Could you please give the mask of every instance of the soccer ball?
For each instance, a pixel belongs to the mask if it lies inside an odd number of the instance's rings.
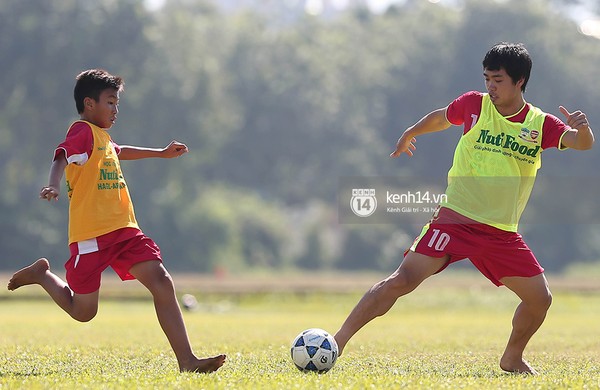
[[[195,296],[190,294],[184,294],[181,298],[181,303],[184,309],[188,311],[193,311],[197,309],[198,309],[199,305],[197,300]]]
[[[293,341],[291,347],[291,356],[292,360],[298,369],[305,372],[310,371],[321,373],[328,372],[334,365],[338,355],[338,347],[334,337],[324,330],[316,328],[311,328],[300,333]]]

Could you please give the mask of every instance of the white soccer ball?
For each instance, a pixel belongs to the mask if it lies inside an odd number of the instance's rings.
[[[181,298],[181,303],[184,309],[188,311],[193,311],[197,309],[198,309],[199,305],[197,300],[195,296],[190,294],[184,294]]]
[[[317,328],[311,328],[300,333],[293,341],[291,347],[291,356],[292,360],[298,369],[302,371],[312,371],[320,373],[324,373],[331,369],[334,365],[338,356],[338,347],[334,337],[324,330]]]

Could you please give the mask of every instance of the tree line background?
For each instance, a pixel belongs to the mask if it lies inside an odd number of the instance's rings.
[[[580,34],[576,22],[564,15],[574,1],[466,0],[447,5],[420,0],[405,1],[377,15],[358,5],[328,16],[311,16],[284,2],[256,1],[254,6],[224,7],[218,1],[168,0],[156,10],[137,0],[53,0],[8,0],[0,2],[0,179],[0,269],[12,270],[45,255],[57,268],[68,258],[67,237],[68,202],[64,193],[56,204],[39,201],[38,190],[46,184],[53,151],[77,116],[72,95],[75,76],[84,69],[100,67],[126,78],[117,123],[110,132],[116,143],[163,147],[173,138],[187,143],[191,152],[177,160],[141,160],[122,163],[141,228],[159,244],[170,270],[193,272],[308,269],[393,271],[427,218],[408,224],[340,224],[338,218],[338,181],[345,176],[407,176],[418,182],[425,178],[445,179],[461,127],[421,137],[415,157],[388,158],[402,131],[432,109],[444,106],[464,91],[484,89],[481,60],[490,46],[500,41],[524,42],[533,56],[534,68],[525,99],[560,118],[559,105],[586,112],[593,127],[598,128],[600,41]],[[560,271],[574,262],[597,262],[600,258],[600,220],[581,223],[545,223],[524,225],[521,232],[548,271]],[[546,151],[541,175],[580,177],[590,185],[572,189],[564,203],[552,204],[559,180],[530,202],[531,214],[552,212],[553,207],[581,212],[580,193],[594,191],[600,159],[595,149],[587,153]]]

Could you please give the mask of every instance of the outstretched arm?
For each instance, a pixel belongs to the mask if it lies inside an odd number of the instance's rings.
[[[586,115],[582,112],[578,110],[572,113],[571,113],[564,107],[560,105],[559,109],[567,119],[566,123],[572,129],[562,136],[562,145],[566,147],[578,150],[584,150],[591,149],[594,142],[594,136],[592,130],[589,126]]]
[[[390,154],[391,157],[399,157],[403,152],[411,156],[412,156],[415,149],[416,137],[425,134],[444,130],[451,126],[451,123],[447,120],[446,115],[447,106],[431,112],[425,116],[412,126],[405,130],[405,131],[397,142],[395,151]]]
[[[188,148],[185,144],[172,140],[170,144],[163,148],[151,148],[123,145],[119,154],[119,160],[134,160],[148,158],[171,158],[178,157],[188,152]]]

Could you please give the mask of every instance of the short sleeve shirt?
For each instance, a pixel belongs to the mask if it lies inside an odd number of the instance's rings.
[[[478,119],[480,114],[482,105],[483,93],[475,91],[471,91],[460,96],[456,99],[447,107],[446,114],[447,120],[454,125],[464,125],[463,134],[465,134],[474,126]],[[546,113],[543,128],[542,149],[553,148],[565,149],[560,144],[561,136],[571,128],[554,115]],[[516,115],[507,119],[512,122],[524,122],[531,106],[527,103],[525,108]]]
[[[93,134],[89,125],[84,122],[75,122],[68,130],[65,140],[56,147],[54,154],[54,160],[61,154],[59,153],[64,153],[66,159],[69,164],[85,165],[92,153],[93,147]],[[95,239],[96,244],[96,248],[102,249],[109,246],[114,243],[123,241],[142,234],[140,230],[132,228],[123,228],[103,235]],[[118,156],[121,150],[120,146],[111,141]],[[70,245],[77,247],[77,242]]]
[[[89,125],[84,122],[75,122],[68,131],[65,139],[56,149],[54,155],[54,160],[63,151],[66,159],[69,164],[73,163],[79,165],[84,165],[88,160],[91,155],[93,147],[93,134]],[[118,155],[121,150],[120,146],[111,141]]]

